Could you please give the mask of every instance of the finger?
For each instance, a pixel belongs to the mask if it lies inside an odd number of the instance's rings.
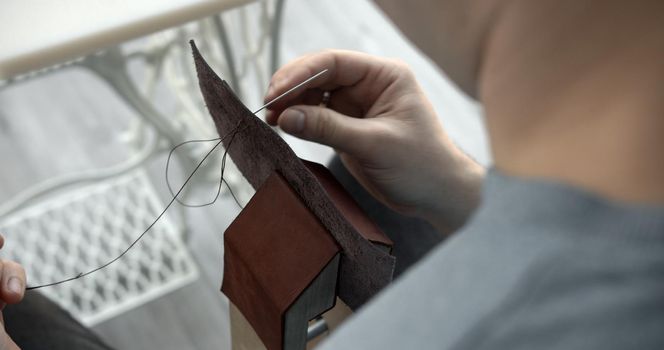
[[[324,91],[316,88],[303,91],[301,95],[290,102],[294,105],[319,105],[322,100]],[[277,125],[277,120],[283,109],[273,109],[272,105],[266,113],[265,119],[268,124],[273,125]]]
[[[8,304],[12,304],[17,303],[22,300],[25,292],[26,280],[25,271],[21,265],[13,261],[3,260],[2,263],[2,277],[0,281],[0,298]]]
[[[0,337],[2,337],[2,339],[0,339],[0,350],[21,350],[18,346],[11,338],[6,332],[3,326],[3,330],[1,332]]]
[[[331,109],[315,106],[298,105],[287,109],[279,116],[278,123],[279,127],[286,132],[300,138],[316,142],[330,146],[340,151],[355,154],[363,151],[367,149],[365,144],[373,138],[372,134],[369,130],[372,126],[370,120],[351,118],[341,114]]]
[[[357,99],[358,95],[354,90],[354,87],[335,90],[333,97],[326,107],[348,116],[358,118],[364,117],[365,101]],[[303,92],[300,96],[289,102],[291,104],[275,110],[271,105],[271,109],[266,112],[265,119],[268,124],[275,126],[278,122],[278,116],[287,108],[293,105],[309,105],[316,106],[321,104],[323,97],[324,91],[318,88],[314,88]]]
[[[308,83],[307,88],[317,88],[330,91],[343,87],[352,86],[360,82],[365,78],[377,75],[388,60],[357,52],[337,50],[332,50],[309,55],[286,64],[273,75],[268,92],[265,97],[265,101],[269,101],[301,82],[325,69],[329,69],[326,73]],[[284,97],[273,105],[274,110],[283,109],[303,93],[304,89],[295,91]]]

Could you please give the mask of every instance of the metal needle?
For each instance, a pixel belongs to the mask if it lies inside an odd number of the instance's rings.
[[[325,69],[303,81],[270,101],[254,112],[254,114],[256,114],[264,109],[268,107],[285,96],[303,86],[322,75],[328,71],[328,69]]]

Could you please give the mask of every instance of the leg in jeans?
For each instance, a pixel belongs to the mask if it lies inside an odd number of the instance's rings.
[[[22,350],[112,350],[100,338],[89,329],[79,323],[66,311],[36,291],[28,291],[21,303],[14,305],[8,305],[3,312],[6,331]]]

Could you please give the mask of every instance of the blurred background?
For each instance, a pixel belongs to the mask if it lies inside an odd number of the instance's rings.
[[[328,48],[342,48],[402,59],[411,66],[453,140],[483,165],[491,162],[478,105],[461,93],[430,60],[413,46],[370,0],[152,1],[65,1],[45,6],[42,2],[12,0],[2,6],[0,39],[0,162],[0,230],[7,238],[2,254],[27,266],[29,285],[48,283],[89,270],[115,257],[145,229],[172,198],[164,181],[167,156],[173,145],[187,140],[217,137],[199,92],[187,40],[195,39],[204,56],[223,79],[227,80],[251,111],[259,108],[274,67],[307,53]],[[225,187],[218,202],[210,206],[189,209],[175,204],[135,248],[114,265],[87,278],[41,290],[118,349],[230,349],[227,301],[219,291],[223,268],[222,233],[240,210]],[[182,200],[193,205],[213,200],[218,187],[221,151],[196,174]],[[169,178],[176,190],[212,144],[192,143],[178,149],[170,164]],[[329,148],[283,136],[300,157],[326,164],[334,153]],[[224,175],[242,205],[252,196],[251,188],[232,165]]]

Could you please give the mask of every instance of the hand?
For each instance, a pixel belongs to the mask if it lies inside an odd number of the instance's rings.
[[[18,263],[8,260],[0,259],[0,310],[2,310],[8,304],[14,304],[20,302],[23,298],[25,292],[26,280],[25,271]],[[14,350],[19,348],[9,336],[4,329],[4,320],[0,311],[0,322],[2,326],[0,329],[0,350]],[[4,244],[4,239],[0,234],[0,249]]]
[[[306,56],[287,64],[274,74],[265,100],[269,101],[291,87],[324,69],[330,69],[327,73],[309,83],[306,88],[293,92],[271,106],[266,116],[266,121],[295,136],[327,145],[336,149],[347,168],[370,193],[389,207],[401,213],[424,217],[446,232],[458,228],[477,204],[483,169],[454,146],[445,133],[432,107],[407,66],[401,62],[348,51],[327,51]],[[327,108],[320,105],[325,91],[332,92]]]

